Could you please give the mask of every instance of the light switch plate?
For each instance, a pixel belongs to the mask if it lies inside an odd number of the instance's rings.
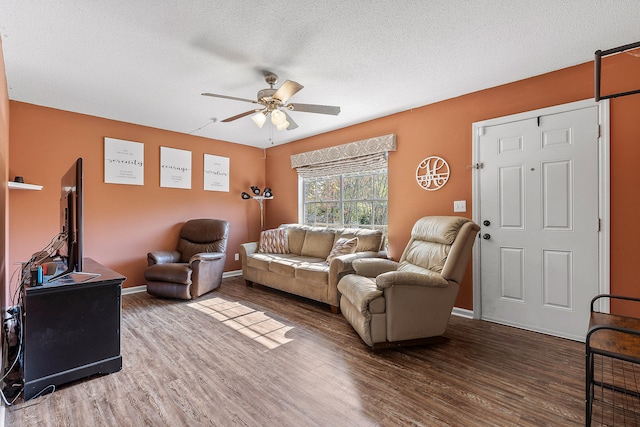
[[[455,212],[466,212],[466,200],[463,200],[459,201],[454,201],[454,207],[453,205],[454,211]]]

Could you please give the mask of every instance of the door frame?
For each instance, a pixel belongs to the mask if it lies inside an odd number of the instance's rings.
[[[598,106],[598,117],[600,128],[600,136],[598,140],[598,212],[600,220],[600,231],[598,235],[598,285],[599,293],[605,294],[610,292],[610,128],[609,99],[596,102],[592,99],[569,103],[472,123],[472,157],[473,161],[472,168],[472,218],[477,224],[481,224],[480,199],[480,181],[479,170],[482,166],[479,159],[479,141],[483,127],[497,125],[585,108],[594,106]],[[473,263],[473,319],[482,319],[482,289],[480,265],[481,251],[481,240],[479,235],[478,244],[474,245],[472,257]],[[599,310],[606,313],[610,312],[608,299],[601,299]]]

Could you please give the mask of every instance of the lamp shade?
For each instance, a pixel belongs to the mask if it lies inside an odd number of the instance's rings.
[[[241,195],[242,199],[246,200],[251,198],[251,197],[248,193],[244,192],[243,191]]]
[[[290,124],[286,119],[284,122],[276,126],[277,130],[280,131],[286,130],[289,126]]]
[[[281,111],[277,109],[276,109],[271,112],[271,122],[276,126],[280,125],[286,121],[286,115]]]
[[[262,128],[264,124],[266,121],[266,112],[262,111],[255,114],[250,117],[259,128]]]
[[[251,186],[250,188],[254,195],[260,195],[260,188],[256,186]]]
[[[265,198],[269,198],[273,197],[273,195],[271,190],[272,189],[268,187],[264,189],[263,195]]]

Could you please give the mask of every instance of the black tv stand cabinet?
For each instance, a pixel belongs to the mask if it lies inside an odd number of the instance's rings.
[[[98,374],[107,374],[119,371],[122,367],[122,357],[120,353],[121,293],[124,277],[89,258],[84,259],[84,271],[100,275],[79,283],[52,282],[41,285],[24,287],[22,312],[23,342],[21,372],[24,385],[24,401],[53,390],[52,386],[56,386],[83,378]]]

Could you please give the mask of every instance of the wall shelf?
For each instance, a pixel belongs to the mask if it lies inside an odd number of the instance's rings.
[[[40,190],[44,187],[40,185],[21,183],[10,181],[8,183],[8,188],[10,189],[27,190]]]

